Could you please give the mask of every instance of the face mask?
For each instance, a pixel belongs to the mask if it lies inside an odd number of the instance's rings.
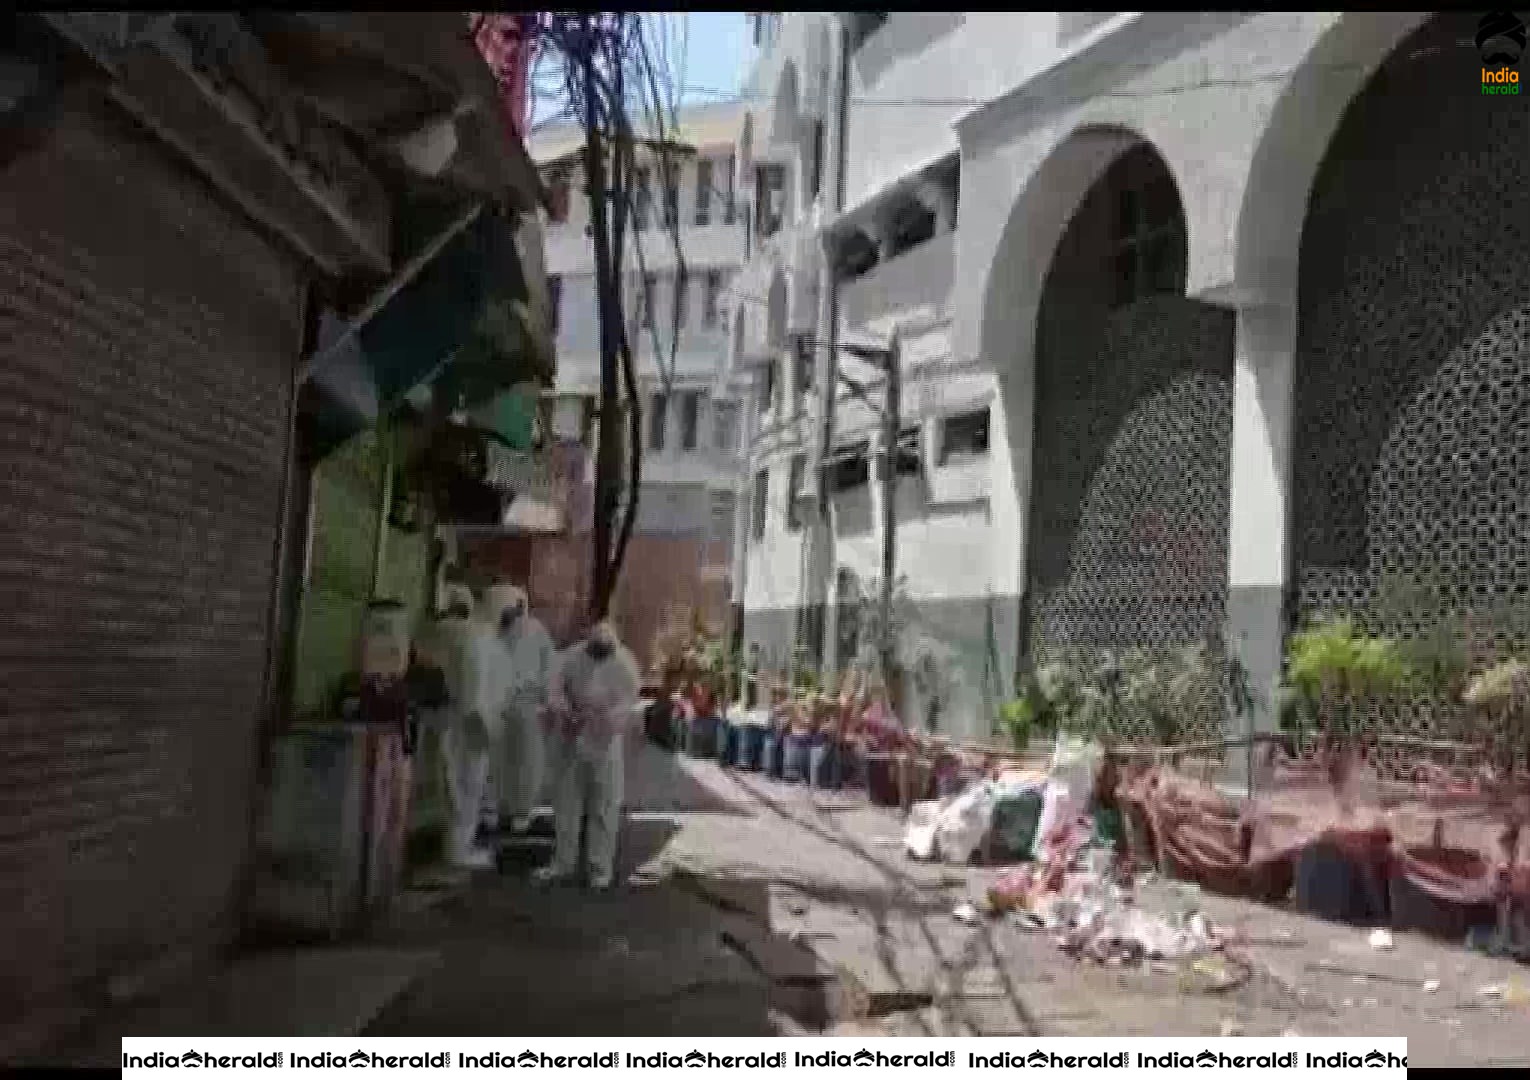
[[[510,631],[516,624],[523,614],[523,609],[518,605],[505,609],[502,613],[500,623],[500,629],[501,633]]]
[[[610,641],[602,637],[595,637],[588,641],[586,647],[588,655],[594,660],[603,660],[612,654],[613,647]]]

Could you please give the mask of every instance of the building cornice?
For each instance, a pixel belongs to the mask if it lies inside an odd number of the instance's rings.
[[[1176,12],[1124,12],[1084,36],[1069,53],[1011,90],[967,112],[953,123],[963,151],[980,151],[1001,138],[1012,138],[1046,122],[1061,111],[1099,96],[1135,76],[1148,72],[1175,56],[1246,21],[1254,12]]]

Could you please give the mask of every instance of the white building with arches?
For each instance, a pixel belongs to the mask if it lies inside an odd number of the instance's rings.
[[[812,445],[813,403],[791,379],[789,340],[827,306],[839,331],[905,328],[905,402],[921,462],[903,483],[898,559],[921,623],[962,660],[961,684],[940,718],[955,734],[987,734],[982,671],[989,651],[1007,677],[1022,657],[1070,647],[1172,646],[1216,634],[1244,663],[1267,702],[1286,635],[1306,617],[1341,610],[1384,632],[1413,637],[1454,619],[1502,650],[1524,645],[1530,624],[1530,262],[1523,255],[1530,216],[1525,98],[1483,93],[1478,13],[898,13],[787,17],[760,70],[752,134],[787,126],[797,135],[770,145],[799,184],[822,78],[807,66],[821,25],[847,54],[842,202],[832,211],[797,196],[777,247],[759,249],[741,279],[783,284],[785,318],[735,342],[736,364],[777,363],[789,424],[767,410],[752,435],[753,467],[767,474],[763,536],[785,533],[791,456]],[[826,598],[833,573],[876,565],[841,527],[855,495],[832,495],[832,555],[793,556],[789,546],[762,541],[745,553],[746,637],[768,650],[792,621],[772,613]],[[986,404],[986,453],[950,463],[944,433]],[[1406,731],[1447,722],[1439,711],[1402,710],[1377,721]],[[835,268],[828,302],[814,305],[816,242]],[[859,421],[842,405],[834,425],[847,439]],[[1494,63],[1524,48],[1511,26]]]

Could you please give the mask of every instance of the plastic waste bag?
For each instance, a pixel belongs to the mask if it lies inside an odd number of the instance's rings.
[[[1097,743],[1063,733],[1058,738],[1048,776],[1040,818],[1037,823],[1033,848],[1033,858],[1043,858],[1047,843],[1058,829],[1068,827],[1085,812],[1094,782],[1095,774],[1103,757],[1103,748]]]
[[[911,809],[904,839],[906,851],[911,857],[921,860],[929,860],[935,856],[936,846],[936,833],[943,804],[939,801],[916,802]]]
[[[960,864],[969,862],[988,834],[992,821],[994,802],[994,788],[990,783],[985,782],[971,785],[950,802],[940,814],[936,832],[936,844],[940,857],[946,862]]]

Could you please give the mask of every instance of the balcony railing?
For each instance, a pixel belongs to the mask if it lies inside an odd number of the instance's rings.
[[[947,233],[933,237],[841,286],[840,304],[845,326],[849,328],[861,327],[898,312],[930,309],[932,313],[943,313],[947,308],[954,280],[954,234]]]

